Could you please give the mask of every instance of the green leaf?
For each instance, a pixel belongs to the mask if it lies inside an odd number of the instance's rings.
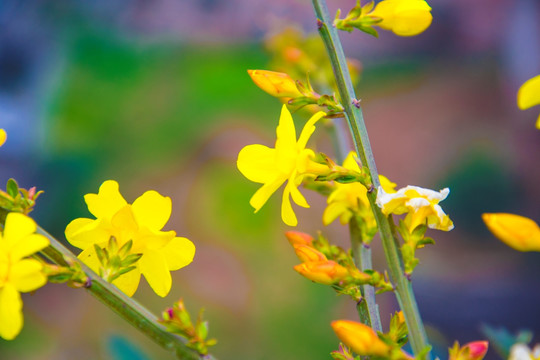
[[[6,186],[6,190],[9,195],[13,198],[16,198],[19,193],[19,187],[16,181],[12,178],[10,178],[7,182]]]

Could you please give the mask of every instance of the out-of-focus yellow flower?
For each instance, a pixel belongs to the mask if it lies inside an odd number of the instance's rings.
[[[358,322],[347,320],[336,320],[331,323],[331,325],[338,338],[347,346],[351,348],[354,352],[361,356],[377,356],[384,357],[388,355],[391,349],[390,347],[381,340],[379,338],[372,328],[368,326]]]
[[[238,155],[237,166],[239,170],[245,177],[254,182],[263,184],[252,197],[250,201],[251,206],[258,212],[268,199],[283,183],[287,182],[283,193],[281,213],[283,221],[288,225],[297,226],[297,219],[291,205],[290,196],[297,205],[307,208],[310,206],[298,189],[305,175],[310,174],[323,174],[328,170],[327,166],[312,161],[314,154],[312,150],[306,148],[307,142],[315,129],[315,123],[326,114],[322,111],[315,114],[307,121],[297,141],[296,132],[292,117],[285,104],[282,109],[277,132],[277,140],[273,149],[263,145],[255,144],[244,147]]]
[[[532,350],[525,344],[521,343],[517,343],[512,346],[510,350],[510,354],[508,360],[540,360],[540,344],[537,344]]]
[[[297,88],[296,83],[288,74],[284,73],[265,70],[246,70],[255,84],[261,89],[271,95],[280,98],[294,98],[303,96]]]
[[[307,262],[294,266],[294,269],[303,276],[317,283],[328,285],[333,285],[343,280],[349,276],[349,272],[346,268],[332,260],[325,260],[321,261],[313,261]]]
[[[519,89],[517,95],[517,102],[518,106],[522,111],[529,108],[540,104],[540,75],[538,75],[526,81]],[[536,128],[540,130],[540,116],[539,116],[536,123]]]
[[[48,239],[42,235],[35,234],[37,227],[35,222],[30,218],[20,213],[9,213],[6,218],[3,234],[0,234],[0,337],[9,340],[14,339],[19,333],[23,327],[22,302],[20,292],[28,292],[33,291],[46,284],[47,278],[42,272],[42,265],[38,260],[25,258],[45,248],[49,243]]]
[[[323,222],[325,226],[329,224],[339,217],[341,224],[347,224],[355,213],[359,214],[365,222],[376,228],[376,222],[367,197],[367,190],[365,186],[358,182],[343,184],[336,182],[334,191],[329,196],[327,200],[328,205],[323,214]],[[342,164],[344,168],[357,172],[361,171],[355,159],[356,153],[350,152]],[[394,192],[396,184],[379,174],[381,185],[386,192],[390,193]]]
[[[382,19],[382,21],[375,24],[383,29],[391,31],[400,36],[412,36],[420,34],[428,28],[432,22],[431,7],[423,0],[383,0],[377,4],[375,8],[368,16]]]
[[[483,220],[490,231],[498,238],[509,246],[520,251],[540,251],[540,228],[536,222],[529,218],[518,215],[506,213],[484,213],[482,216]]]
[[[448,215],[446,215],[438,203],[446,198],[450,191],[447,187],[439,192],[415,186],[408,186],[393,193],[386,193],[382,187],[378,188],[377,198],[376,203],[382,210],[385,215],[394,214],[398,215],[407,213],[405,220],[409,230],[411,232],[418,226],[426,223],[429,228],[447,231],[452,230],[454,226]]]
[[[7,138],[7,135],[4,129],[0,128],[0,146],[2,146],[5,142]]]
[[[128,204],[119,191],[119,186],[116,181],[108,180],[101,185],[98,194],[85,194],[85,200],[89,210],[97,219],[81,218],[75,219],[67,226],[65,233],[67,240],[73,245],[83,250],[78,257],[96,272],[100,269],[100,263],[93,244],[105,249],[110,238],[115,237],[119,248],[131,240],[133,244],[129,254],[142,254],[141,258],[134,264],[136,268],[112,281],[116,286],[129,296],[134,294],[138,286],[142,273],[156,294],[163,297],[169,293],[172,283],[170,272],[181,268],[192,262],[195,252],[195,247],[191,241],[183,237],[176,237],[176,231],[160,231],[170,218],[172,206],[171,199],[163,196],[155,191],[148,191],[138,198],[132,204]]]

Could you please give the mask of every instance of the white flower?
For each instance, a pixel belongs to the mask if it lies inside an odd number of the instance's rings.
[[[454,226],[448,215],[444,212],[438,203],[446,198],[450,191],[447,187],[439,192],[415,186],[408,186],[393,193],[386,193],[381,186],[378,190],[376,203],[382,210],[385,215],[394,214],[399,215],[407,213],[405,221],[411,232],[418,226],[426,223],[429,228],[447,231],[452,230]]]

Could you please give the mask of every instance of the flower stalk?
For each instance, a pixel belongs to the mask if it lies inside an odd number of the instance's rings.
[[[357,303],[357,311],[362,322],[370,326],[373,330],[382,332],[382,328],[378,306],[375,300],[375,290],[373,286],[369,285],[362,285],[361,289],[362,299],[361,301]],[[361,272],[362,271],[372,268],[372,262],[371,249],[363,245],[361,231],[358,223],[354,215],[349,222],[349,226],[352,250],[355,264]]]
[[[316,14],[319,33],[324,43],[332,65],[342,103],[353,139],[356,151],[363,165],[367,168],[375,189],[380,186],[379,178],[365,125],[359,100],[356,98],[343,50],[336,30],[332,25],[332,19],[329,14],[325,0],[311,0]],[[379,228],[382,242],[391,277],[394,283],[396,296],[404,315],[409,332],[409,337],[414,354],[424,354],[429,345],[425,331],[411,285],[404,273],[399,251],[391,230],[390,220],[382,213],[379,207],[375,204],[376,194],[372,191],[368,193],[368,198]],[[429,353],[425,357],[430,360]]]
[[[113,285],[105,281],[83,263],[57,240],[40,227],[38,226],[37,233],[41,234],[49,239],[50,245],[41,252],[46,258],[57,265],[66,266],[77,263],[87,276],[87,280],[84,286],[91,294],[97,298],[125,320],[165,349],[174,353],[177,359],[193,360],[202,359],[209,360],[214,359],[211,355],[201,356],[187,347],[184,340],[178,336],[167,331],[164,326],[158,323],[156,316],[140,304],[120,291]]]

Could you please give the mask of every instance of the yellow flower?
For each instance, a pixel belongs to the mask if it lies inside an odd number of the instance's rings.
[[[540,228],[536,222],[531,219],[518,215],[503,213],[485,213],[481,216],[489,230],[498,238],[509,246],[519,251],[540,251]]]
[[[355,213],[359,214],[370,226],[377,227],[376,222],[367,197],[367,190],[365,186],[358,182],[343,184],[335,182],[335,189],[330,195],[327,200],[328,205],[323,214],[323,222],[325,226],[331,223],[339,216],[341,224],[347,224]],[[356,153],[350,152],[343,163],[343,167],[353,171],[360,172],[360,169],[355,159]],[[396,184],[392,182],[382,175],[379,175],[380,182],[386,192],[390,193],[394,191]]]
[[[438,203],[446,198],[450,190],[446,188],[438,192],[432,190],[414,186],[407,186],[392,194],[386,193],[382,187],[378,188],[377,198],[376,203],[382,210],[385,215],[394,214],[398,215],[407,213],[405,222],[411,232],[418,226],[426,223],[429,228],[447,231],[452,230],[454,226],[448,215],[446,215]]]
[[[248,179],[254,182],[263,184],[250,199],[251,206],[258,212],[268,199],[283,183],[287,182],[283,193],[281,213],[283,221],[288,225],[297,226],[297,219],[291,205],[290,196],[297,205],[308,208],[308,203],[298,189],[305,175],[310,174],[323,174],[328,170],[327,166],[316,163],[311,159],[314,155],[313,151],[306,148],[307,142],[315,129],[315,123],[325,115],[322,111],[315,114],[307,121],[297,141],[296,132],[292,117],[285,104],[282,109],[278,127],[275,148],[270,148],[260,144],[249,145],[243,148],[238,155],[237,166],[240,172]]]
[[[20,213],[9,213],[6,218],[3,234],[0,234],[0,337],[9,340],[14,339],[19,333],[23,327],[22,303],[20,292],[28,292],[33,291],[46,284],[47,278],[42,272],[42,265],[38,260],[25,258],[45,248],[49,243],[46,237],[35,233],[37,227],[32,219]]]
[[[517,104],[520,109],[524,110],[529,108],[540,104],[540,75],[538,75],[526,81],[519,89],[517,95]],[[539,116],[536,123],[536,128],[540,130],[540,116]]]
[[[89,210],[97,219],[81,218],[75,219],[67,226],[65,233],[67,240],[73,245],[83,250],[78,257],[96,272],[100,269],[100,263],[94,248],[94,243],[102,248],[106,247],[111,236],[115,237],[119,248],[131,239],[133,244],[130,253],[143,255],[135,264],[136,268],[112,281],[116,286],[129,296],[134,294],[138,286],[142,273],[156,294],[163,297],[169,293],[172,283],[170,272],[181,268],[192,262],[195,252],[195,247],[191,241],[186,238],[176,236],[176,231],[160,231],[170,218],[172,206],[170,198],[161,195],[155,191],[148,191],[138,198],[132,204],[128,204],[119,191],[119,186],[116,181],[108,180],[101,185],[98,194],[85,194],[85,200]]]
[[[293,267],[295,271],[296,271],[308,279],[320,284],[329,285],[335,284],[349,276],[349,272],[346,268],[331,260],[325,260],[321,261],[312,261],[300,264]]]
[[[0,147],[4,144],[7,138],[7,135],[4,129],[0,128]]]
[[[248,73],[255,84],[261,89],[274,97],[283,98],[294,98],[303,96],[297,88],[296,83],[288,74],[284,73],[265,70],[248,70]]]
[[[432,22],[431,7],[423,0],[383,0],[377,4],[375,8],[368,16],[382,19],[382,21],[375,24],[383,29],[391,31],[400,36],[412,36],[420,34],[428,28]]]
[[[347,346],[351,348],[356,354],[363,356],[374,356],[387,357],[391,349],[390,347],[381,340],[379,338],[373,329],[368,326],[358,322],[346,320],[338,320],[332,322],[331,325],[338,338]]]

